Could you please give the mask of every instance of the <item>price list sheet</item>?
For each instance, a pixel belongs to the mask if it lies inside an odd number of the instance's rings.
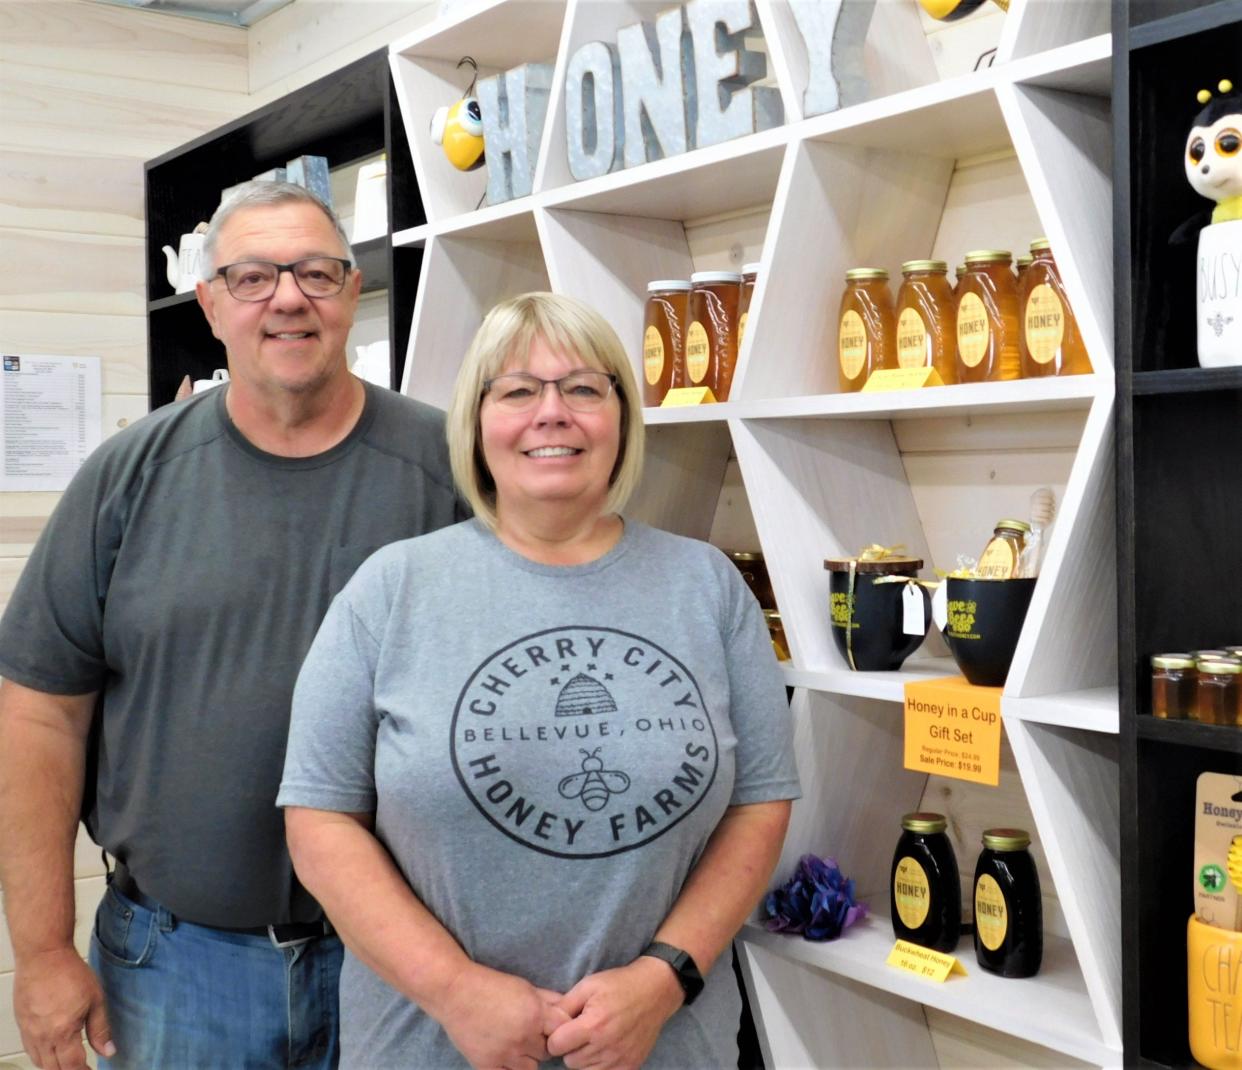
[[[101,441],[101,374],[99,358],[19,355],[4,354],[0,380],[0,491],[63,491],[88,455]]]

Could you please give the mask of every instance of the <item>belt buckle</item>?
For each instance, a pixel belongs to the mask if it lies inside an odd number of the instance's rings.
[[[267,930],[270,941],[276,949],[281,950],[300,946],[324,934],[322,932],[292,939],[281,940],[277,935],[277,930],[286,927],[282,925],[268,925]]]

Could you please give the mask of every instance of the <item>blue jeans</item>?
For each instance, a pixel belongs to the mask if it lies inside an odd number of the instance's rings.
[[[161,906],[151,910],[130,900],[109,886],[99,907],[90,950],[90,963],[102,982],[116,1055],[112,1060],[99,1059],[101,1070],[266,1070],[295,1067],[322,1070],[336,1066],[339,1056],[338,984],[343,948],[337,936],[326,936],[280,949],[266,936],[232,933],[179,921]]]

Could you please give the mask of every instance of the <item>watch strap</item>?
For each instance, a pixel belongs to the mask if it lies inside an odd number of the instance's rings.
[[[689,1006],[703,990],[705,982],[697,965],[689,953],[672,945],[658,941],[652,941],[640,955],[657,958],[667,963],[673,970],[683,991],[684,1005]]]

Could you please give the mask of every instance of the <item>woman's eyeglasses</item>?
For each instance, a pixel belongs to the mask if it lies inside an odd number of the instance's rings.
[[[486,380],[483,385],[484,394],[490,397],[496,405],[508,411],[521,412],[533,409],[540,403],[545,386],[554,385],[568,408],[578,412],[596,411],[604,405],[617,383],[616,375],[600,371],[583,369],[571,372],[557,379],[544,379],[525,372],[506,373]]]

